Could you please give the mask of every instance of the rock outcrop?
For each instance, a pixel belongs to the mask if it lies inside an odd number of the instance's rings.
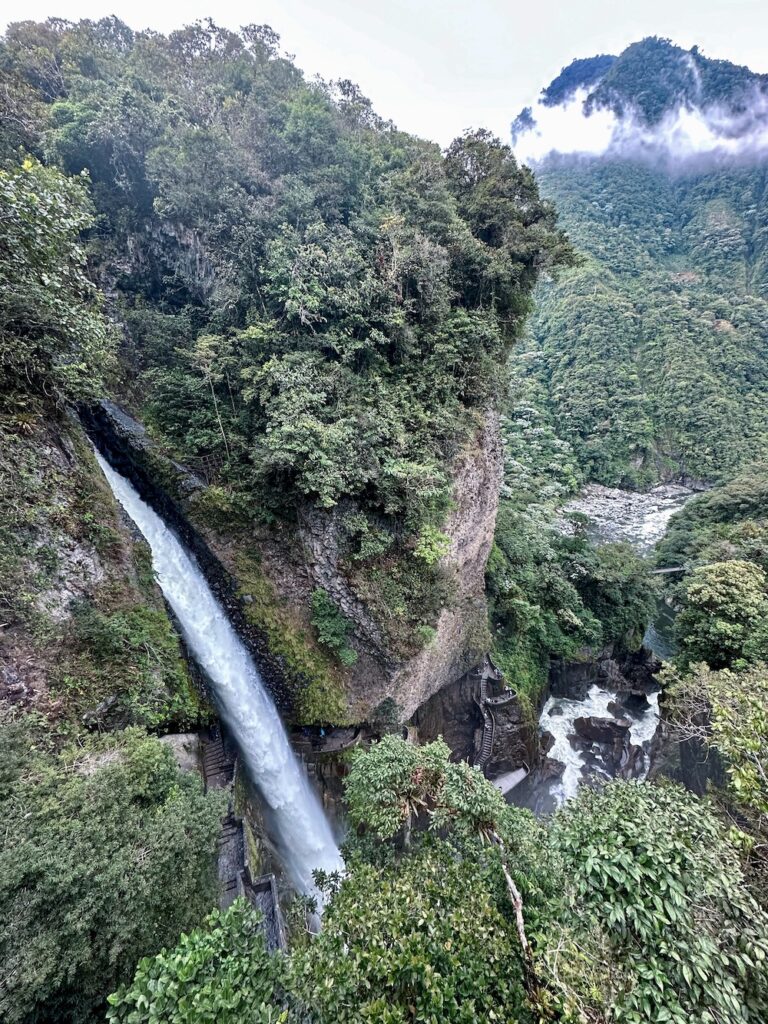
[[[514,691],[502,688],[500,679],[487,661],[435,693],[418,709],[412,719],[420,742],[429,742],[441,735],[450,748],[454,759],[463,759],[481,767],[490,779],[521,769],[529,772],[539,759],[539,739],[535,723],[526,712]],[[489,744],[486,751],[483,744],[487,729]],[[487,686],[480,685],[484,674]]]
[[[53,720],[72,719],[93,729],[119,728],[132,723],[165,728],[189,726],[208,713],[196,682],[183,665],[181,647],[149,567],[149,551],[112,496],[77,417],[41,403],[30,416],[7,411],[0,415],[0,440],[7,459],[0,459],[0,534],[0,703],[35,710]]]
[[[582,657],[577,660],[551,659],[549,674],[549,692],[551,696],[580,700],[585,699],[591,686],[597,684],[606,689],[621,693],[628,709],[632,709],[634,697],[638,709],[642,709],[646,695],[659,689],[655,675],[661,665],[653,653],[644,648],[634,652],[620,651],[611,646],[598,651],[585,650]]]
[[[485,589],[485,568],[493,542],[503,468],[503,458],[498,419],[495,413],[488,413],[483,427],[454,464],[454,506],[445,529],[451,547],[445,558],[446,568],[454,574],[456,589],[451,606],[442,610],[437,623],[435,639],[413,658],[399,667],[388,682],[388,693],[401,705],[407,718],[425,701],[443,687],[459,679],[474,666],[481,662],[489,646]]]
[[[401,720],[406,720],[440,690],[460,680],[483,659],[489,644],[484,582],[485,565],[492,546],[502,473],[502,452],[497,415],[491,411],[452,463],[453,503],[444,530],[450,544],[441,566],[454,583],[451,598],[438,614],[434,637],[413,655],[396,651],[343,566],[343,507],[328,512],[307,507],[299,511],[297,524],[268,527],[250,524],[244,532],[208,515],[205,478],[160,453],[142,426],[111,402],[83,411],[89,427],[121,471],[129,475],[141,494],[179,529],[254,654],[282,710],[298,721],[359,722],[369,719],[384,699],[395,701]],[[354,666],[344,669],[332,663],[317,645],[310,622],[310,606],[313,590],[323,588],[352,625],[350,643],[358,657]],[[301,692],[322,677],[323,697],[336,688],[325,712],[317,700],[311,717],[301,705]]]
[[[631,742],[631,721],[627,719],[617,719],[588,716],[575,719],[574,724],[575,733],[571,738],[572,745],[582,751],[586,766],[599,777],[632,779],[640,776],[644,768],[643,751],[641,747]]]

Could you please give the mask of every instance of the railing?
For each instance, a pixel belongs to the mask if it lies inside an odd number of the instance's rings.
[[[487,673],[484,669],[480,678],[480,697],[474,699],[479,708],[483,719],[483,734],[479,753],[475,759],[475,765],[482,769],[489,759],[493,748],[495,725],[493,717],[487,705],[488,695]]]

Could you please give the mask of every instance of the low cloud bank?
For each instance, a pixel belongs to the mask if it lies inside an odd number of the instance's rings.
[[[756,89],[751,101],[743,112],[736,114],[721,107],[698,108],[682,105],[666,114],[657,125],[650,127],[631,111],[620,118],[612,110],[600,108],[584,113],[589,90],[580,88],[561,106],[547,106],[539,103],[513,125],[513,150],[522,163],[536,164],[551,156],[608,157],[643,160],[686,169],[694,165],[757,161],[768,158],[768,96]]]

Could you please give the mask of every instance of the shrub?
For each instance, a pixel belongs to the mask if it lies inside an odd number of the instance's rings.
[[[334,603],[326,591],[320,589],[313,591],[312,600],[312,623],[317,630],[319,642],[333,652],[342,664],[350,666],[357,662],[357,652],[348,644],[348,636],[352,629],[352,622],[346,618]]]
[[[715,1024],[762,1024],[768,1010],[768,918],[745,889],[736,850],[729,842],[723,827],[707,805],[678,787],[616,782],[599,792],[585,789],[555,817],[550,836],[569,882],[558,918],[574,932],[576,945],[602,961],[603,1005],[594,1007],[594,993],[580,993],[596,1012],[608,1010],[610,1019],[636,1024],[658,1021],[674,1024]],[[554,945],[555,929],[548,939]]]
[[[32,1024],[43,1019],[83,1024],[98,1020],[107,994],[132,975],[137,960],[176,940],[181,931],[200,920],[216,900],[215,852],[223,801],[203,794],[200,778],[178,771],[169,748],[138,730],[128,730],[118,738],[83,740],[57,757],[34,749],[29,729],[0,728],[0,810],[5,828],[0,860],[0,979],[0,1019],[11,1024]]]
[[[260,916],[247,901],[240,899],[224,912],[213,910],[202,927],[182,936],[175,948],[163,949],[156,957],[141,959],[131,985],[124,985],[109,998],[108,1021],[124,1024],[273,1024],[289,1019],[274,1004],[280,998],[285,969],[282,957],[268,953],[260,923]]]

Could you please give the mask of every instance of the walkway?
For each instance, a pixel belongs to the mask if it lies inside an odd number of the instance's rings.
[[[286,949],[286,941],[275,876],[270,873],[252,878],[248,852],[248,846],[243,819],[235,815],[231,797],[227,814],[222,820],[218,838],[217,867],[220,890],[219,905],[224,911],[239,897],[246,897],[262,915],[262,926],[268,950]],[[206,789],[232,790],[236,767],[236,754],[229,746],[218,726],[214,726],[200,738],[204,784]]]

